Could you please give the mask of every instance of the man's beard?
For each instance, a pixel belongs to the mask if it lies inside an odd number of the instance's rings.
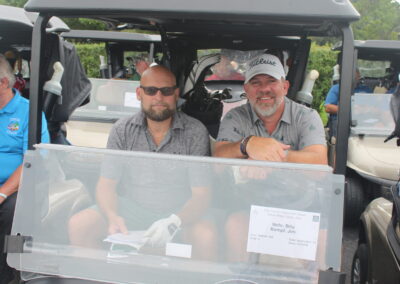
[[[273,115],[277,110],[279,106],[280,106],[284,99],[283,97],[280,97],[276,99],[273,105],[267,108],[260,106],[255,103],[254,103],[253,107],[256,113],[260,116],[265,117],[269,117]]]
[[[153,110],[151,106],[147,109],[144,108],[142,103],[142,110],[146,118],[157,122],[161,122],[166,120],[170,118],[174,115],[175,111],[175,109],[173,109],[169,108],[169,106],[165,104],[162,105],[166,107],[164,110],[158,112],[154,110]]]

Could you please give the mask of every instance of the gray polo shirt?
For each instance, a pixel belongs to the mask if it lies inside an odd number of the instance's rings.
[[[315,110],[299,104],[285,97],[284,99],[285,107],[281,118],[274,132],[270,135],[266,130],[263,123],[259,118],[249,103],[238,107],[228,112],[221,123],[217,141],[223,141],[236,142],[250,135],[273,138],[285,144],[290,145],[292,150],[300,150],[308,146],[318,144],[326,145],[325,135],[322,122],[318,114]]]
[[[133,116],[121,119],[115,123],[110,133],[106,148],[113,149],[135,151],[160,152],[163,153],[204,156],[210,155],[210,149],[208,131],[202,123],[195,119],[181,112],[176,112],[173,118],[172,126],[159,146],[156,146],[148,129],[144,113],[140,112]]]
[[[118,191],[121,196],[134,202],[140,206],[155,212],[176,212],[191,197],[191,187],[200,186],[208,186],[205,170],[193,163],[188,162],[158,159],[149,159],[117,157],[106,158],[102,166],[101,176],[119,181]],[[173,118],[172,126],[159,146],[155,144],[147,127],[146,120],[142,112],[131,117],[124,118],[116,122],[110,133],[107,148],[112,149],[136,151],[156,152],[174,154],[205,156],[210,154],[210,148],[208,131],[201,122],[178,111]]]

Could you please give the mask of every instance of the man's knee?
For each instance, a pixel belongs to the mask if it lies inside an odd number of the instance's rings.
[[[216,228],[214,224],[208,221],[200,221],[192,226],[192,235],[196,237],[196,241],[207,244],[208,243],[215,243],[217,239],[217,232]]]
[[[89,208],[77,213],[70,218],[68,222],[68,230],[71,243],[76,244],[80,243],[82,238],[86,238],[87,234],[91,231],[98,231],[95,227],[104,227],[104,222],[99,212],[93,209]]]
[[[233,232],[247,232],[248,228],[249,220],[249,218],[247,214],[243,212],[238,212],[230,215],[225,225],[225,230],[228,234],[229,235]]]

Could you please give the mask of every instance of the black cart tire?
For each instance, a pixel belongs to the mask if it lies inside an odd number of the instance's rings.
[[[354,255],[352,264],[351,275],[351,283],[354,284],[363,284],[367,283],[368,273],[368,249],[366,244],[360,244],[357,249]]]
[[[364,194],[361,178],[355,176],[350,177],[346,177],[346,181],[344,199],[344,221],[345,225],[350,226],[357,224],[363,211],[365,208],[365,192]]]

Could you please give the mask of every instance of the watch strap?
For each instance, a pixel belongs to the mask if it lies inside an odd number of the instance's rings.
[[[253,135],[249,135],[251,136],[248,136],[242,139],[240,143],[240,150],[243,155],[247,157],[248,156],[247,149],[247,145],[251,137],[253,137]]]

